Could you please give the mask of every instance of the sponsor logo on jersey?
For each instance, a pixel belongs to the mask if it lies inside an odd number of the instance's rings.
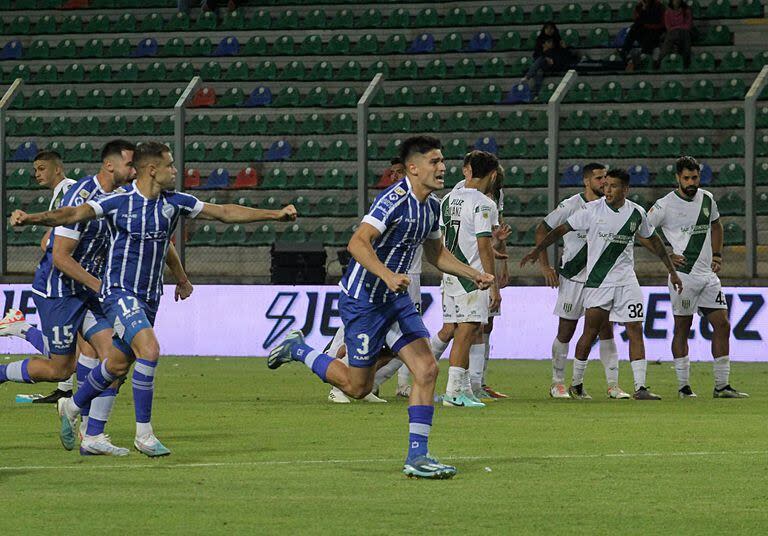
[[[398,186],[394,190],[395,194],[397,194],[401,196],[406,194],[406,191],[402,188]]]
[[[566,313],[570,313],[573,309],[573,304],[569,303],[564,303],[563,306],[563,311]]]
[[[682,307],[685,309],[689,309],[691,305],[691,303],[690,299],[683,299],[682,302]]]
[[[86,199],[89,197],[89,193],[85,190],[80,190],[79,194],[78,194],[81,198]]]
[[[704,209],[703,207],[703,213],[705,217],[709,217],[710,213],[710,212],[709,208],[705,207]]]
[[[173,215],[174,211],[174,207],[172,205],[168,204],[169,205],[164,205],[161,211],[164,216],[168,219],[170,219]]]

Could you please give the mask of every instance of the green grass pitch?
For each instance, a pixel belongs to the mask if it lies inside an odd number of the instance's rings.
[[[60,448],[54,407],[14,403],[14,393],[47,392],[50,385],[4,384],[0,389],[0,505],[0,534],[120,533],[125,534],[478,534],[489,531],[505,534],[761,534],[768,528],[768,397],[768,364],[732,363],[733,385],[752,394],[749,400],[712,400],[711,363],[692,364],[692,383],[700,398],[678,401],[671,363],[649,364],[648,382],[663,402],[611,401],[603,398],[604,375],[600,361],[590,362],[585,385],[595,398],[592,402],[552,401],[547,396],[551,368],[548,361],[491,362],[488,381],[513,397],[479,410],[437,408],[430,451],[460,468],[453,481],[411,481],[400,473],[407,443],[406,401],[394,398],[394,382],[384,386],[382,393],[391,403],[338,405],[327,402],[327,388],[299,363],[269,372],[263,359],[163,358],[158,371],[154,416],[156,434],[174,453],[168,458],[150,460],[133,450],[128,458],[84,458]],[[133,418],[130,385],[125,384],[107,429],[118,446],[132,446]],[[627,362],[621,361],[621,384],[629,392],[632,375]],[[446,369],[437,383],[444,389]]]

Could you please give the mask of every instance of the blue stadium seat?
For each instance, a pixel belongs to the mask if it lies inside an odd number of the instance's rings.
[[[650,173],[647,167],[643,165],[637,165],[629,167],[630,185],[633,186],[647,186],[650,181]]]
[[[410,45],[407,50],[410,53],[416,54],[431,53],[435,51],[435,39],[433,34],[427,33],[422,33],[415,38]]]
[[[206,189],[224,189],[228,188],[229,184],[229,178],[230,178],[228,170],[223,168],[219,168],[212,171],[208,177],[205,184],[202,187]]]
[[[237,38],[233,36],[229,36],[222,39],[219,43],[216,48],[210,55],[220,57],[225,56],[234,56],[239,54],[240,48],[239,42]]]
[[[130,53],[131,57],[155,57],[158,53],[158,44],[156,39],[152,38],[145,38],[140,41],[135,49]]]
[[[583,185],[583,171],[580,165],[574,164],[566,169],[563,173],[561,180],[560,185],[564,187],[577,187]]]
[[[292,152],[291,146],[286,140],[280,140],[273,143],[268,149],[265,160],[270,161],[278,161],[290,159]]]
[[[0,52],[0,60],[11,59],[21,59],[23,52],[23,48],[21,42],[18,40],[11,40],[5,44]]]
[[[28,141],[18,146],[11,157],[11,161],[24,162],[31,162],[34,157],[38,152],[38,148],[37,144],[33,141]]]
[[[474,145],[475,149],[497,154],[499,149],[496,139],[493,137],[483,137],[477,139]]]
[[[514,85],[505,96],[503,101],[505,104],[526,103],[531,102],[532,98],[530,87],[526,84],[521,83]]]
[[[272,95],[270,89],[264,86],[259,86],[252,91],[243,106],[250,107],[269,106],[272,102]]]
[[[468,52],[485,52],[490,51],[493,47],[493,40],[491,34],[487,32],[479,32],[474,34],[470,40],[468,46]]]

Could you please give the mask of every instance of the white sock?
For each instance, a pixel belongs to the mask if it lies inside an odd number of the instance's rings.
[[[690,384],[689,383],[690,361],[688,356],[673,359],[676,376],[678,381],[678,388],[680,389]]]
[[[729,384],[730,363],[729,356],[722,356],[714,359],[713,368],[715,382],[715,386],[717,389],[721,389]]]
[[[66,380],[58,383],[58,389],[62,391],[69,391],[73,390],[74,381],[75,377],[74,373],[71,377]]]
[[[605,370],[606,380],[609,387],[617,386],[619,373],[618,364],[618,353],[614,338],[608,339],[600,339],[599,344],[599,350],[600,358]]]
[[[376,371],[374,381],[374,389],[376,389],[393,376],[403,366],[403,362],[398,359],[393,359]]]
[[[406,388],[409,384],[410,376],[410,372],[407,366],[400,366],[398,370],[398,389],[402,390]]]
[[[462,392],[468,394],[472,394],[472,388],[469,369],[464,369],[464,372],[462,380]]]
[[[477,391],[481,390],[483,382],[483,373],[485,362],[485,356],[484,354],[486,345],[482,343],[471,345],[469,351],[469,374],[471,390],[473,391]]]
[[[486,377],[487,370],[490,357],[490,343],[489,341],[490,337],[490,333],[483,333],[482,338],[484,346],[484,364],[482,382],[482,386],[485,386],[487,384]]]
[[[438,361],[442,356],[450,342],[443,342],[436,333],[431,337],[430,342],[432,352]]]
[[[153,434],[153,429],[151,423],[140,423],[136,422],[136,437],[141,437],[149,434]]]
[[[583,380],[585,372],[588,362],[587,360],[582,361],[574,358],[573,363],[573,372],[572,385],[579,385],[583,384]]]
[[[631,365],[633,373],[634,379],[634,383],[635,391],[639,390],[642,387],[646,387],[646,381],[647,361],[644,359],[638,360],[631,361]]]
[[[568,349],[569,347],[568,343],[561,343],[556,336],[552,344],[551,354],[552,360],[552,383],[557,384],[563,384],[565,381],[565,371],[567,360]]]
[[[462,389],[462,382],[465,369],[458,367],[450,366],[448,372],[448,380],[446,390],[446,396],[458,396]]]

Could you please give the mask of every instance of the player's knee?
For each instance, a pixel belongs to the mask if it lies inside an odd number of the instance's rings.
[[[128,373],[130,368],[130,364],[126,361],[122,360],[108,360],[106,363],[106,367],[109,373],[113,376],[119,378],[126,376]]]
[[[372,390],[372,386],[366,385],[361,386],[351,386],[346,390],[344,390],[345,394],[346,394],[352,398],[358,400],[362,399],[369,394]]]
[[[634,322],[626,324],[626,330],[628,338],[635,340],[642,339],[642,324],[638,322]]]
[[[160,356],[160,349],[159,344],[155,339],[154,341],[142,344],[138,349],[140,353],[136,353],[138,358],[150,361],[158,361]]]
[[[417,369],[413,373],[414,382],[424,385],[432,385],[436,383],[439,371],[437,364],[433,361],[425,363],[424,366]]]
[[[49,381],[62,381],[67,379],[72,376],[76,369],[76,362],[73,360],[64,361],[52,360],[49,363]]]
[[[728,337],[730,336],[731,324],[726,316],[716,318],[714,322],[709,322],[713,324],[713,329],[716,334]]]

